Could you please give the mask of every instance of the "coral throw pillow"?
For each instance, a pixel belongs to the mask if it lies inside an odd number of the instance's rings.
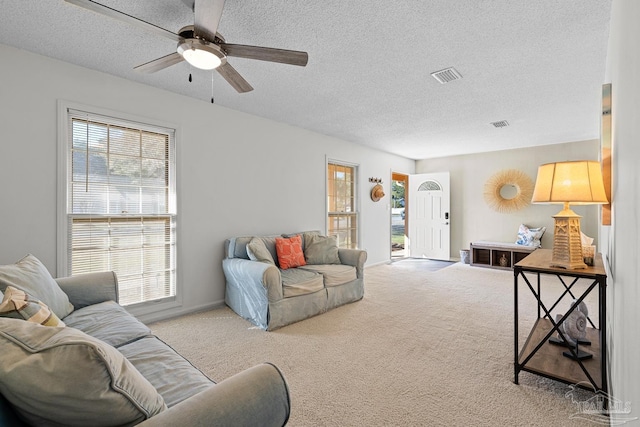
[[[279,265],[281,269],[287,269],[306,265],[304,254],[302,248],[302,240],[300,234],[289,238],[276,238],[276,249]]]

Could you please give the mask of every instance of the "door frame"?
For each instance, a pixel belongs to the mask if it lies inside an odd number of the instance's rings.
[[[393,228],[393,206],[389,206],[390,235],[389,233],[389,257],[391,261],[409,257],[408,256],[408,223],[409,219],[408,215],[409,197],[408,192],[409,174],[398,172],[394,172],[392,169],[391,174],[391,182],[396,181],[401,181],[405,183],[404,204],[405,202],[404,211],[405,215],[404,220],[404,244],[403,255],[394,257],[392,248]],[[392,191],[391,184],[390,185],[390,191]]]

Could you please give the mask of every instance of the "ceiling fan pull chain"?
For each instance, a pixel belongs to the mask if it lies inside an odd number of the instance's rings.
[[[178,34],[92,0],[65,0],[65,1],[98,13],[104,16],[134,25],[141,29],[151,32],[178,43],[174,52],[135,67],[135,70],[146,73],[153,73],[184,61],[196,68],[206,70],[217,69],[225,80],[239,93],[251,92],[253,88],[227,61],[227,57],[236,57],[301,66],[306,66],[308,62],[308,52],[235,44],[227,44],[224,38],[217,31],[223,11],[224,0],[181,0],[193,7],[194,14],[193,25],[187,25],[180,29]],[[191,73],[188,82],[192,82]]]
[[[211,74],[211,102],[213,105],[213,71]]]
[[[189,73],[188,81],[191,83],[192,81],[192,75],[193,74]]]

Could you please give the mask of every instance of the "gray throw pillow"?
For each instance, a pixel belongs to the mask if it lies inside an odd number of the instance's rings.
[[[302,244],[303,250],[306,249],[306,248],[309,243],[310,236],[315,235],[320,235],[321,233],[320,231],[316,230],[312,230],[308,231],[304,231],[295,233],[290,233],[282,234],[282,237],[287,238],[293,237],[297,235],[300,235],[302,239]]]
[[[258,237],[254,237],[247,245],[247,254],[251,260],[258,261],[271,264],[276,265],[273,257],[262,239]]]
[[[304,253],[307,264],[340,264],[340,259],[339,259],[337,242],[335,237],[331,237],[318,235],[311,235],[307,237],[306,247]]]
[[[154,388],[119,351],[109,345],[74,328],[48,327],[18,319],[0,318],[0,346],[2,353],[0,360],[0,392],[30,425],[66,425],[70,426],[93,425],[134,425],[167,409],[164,400]]]
[[[7,287],[10,286],[21,290],[46,304],[61,320],[74,310],[73,306],[69,301],[68,297],[52,277],[45,266],[34,255],[28,254],[15,264],[0,266],[0,291],[4,292]]]

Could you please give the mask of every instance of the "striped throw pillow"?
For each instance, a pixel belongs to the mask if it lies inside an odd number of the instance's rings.
[[[47,305],[33,297],[23,291],[8,285],[5,291],[2,302],[0,305],[0,316],[22,319],[46,326],[55,326],[64,327],[65,325],[58,317]]]

